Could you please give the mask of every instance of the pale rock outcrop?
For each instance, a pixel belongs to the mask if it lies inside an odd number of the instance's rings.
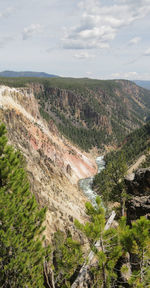
[[[77,148],[73,146],[70,142],[60,135],[52,120],[48,123],[41,118],[38,108],[38,103],[34,96],[32,89],[26,88],[19,89],[0,86],[0,120],[4,122],[7,125],[9,142],[22,152],[26,160],[27,169],[32,190],[41,206],[47,206],[46,227],[46,236],[49,241],[54,233],[58,228],[64,231],[69,229],[76,235],[76,231],[73,222],[75,218],[82,222],[86,219],[85,208],[85,203],[87,200],[82,191],[78,189],[77,183],[79,179],[91,176],[96,173],[96,167],[94,161],[84,154]]]

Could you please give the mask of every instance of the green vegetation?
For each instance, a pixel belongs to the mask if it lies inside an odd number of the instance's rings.
[[[120,154],[112,160],[113,161],[107,162],[105,169],[100,172],[102,173],[97,174],[94,179],[93,184],[93,188],[96,190],[97,194],[101,195],[106,207],[108,207],[108,203],[113,202],[119,202],[121,206],[121,215],[124,216],[125,202],[126,197],[125,186],[124,178],[127,172],[127,165],[123,154]]]
[[[148,147],[145,152],[144,155],[145,153],[145,161],[144,159],[140,166],[140,168],[145,168],[150,167],[150,147]]]
[[[126,175],[127,169],[127,165],[129,166],[140,156],[146,153],[146,161],[140,167],[146,167],[150,166],[150,156],[149,152],[150,140],[150,121],[147,124],[131,133],[130,135],[125,138],[124,143],[121,148],[116,151],[113,151],[105,155],[105,159],[106,165],[105,169],[95,176],[93,183],[93,187],[98,194],[102,196],[103,201],[105,202],[106,206],[108,206],[108,203],[112,201],[120,203],[122,208],[122,216],[124,208],[123,210],[124,203],[126,196],[124,189],[124,176]]]
[[[122,246],[124,253],[128,253],[130,254],[130,276],[128,280],[129,287],[134,288],[134,287],[141,288],[147,288],[149,287],[150,279],[150,262],[149,264],[150,258],[150,220],[149,220],[144,217],[140,217],[140,219],[139,219],[132,224],[132,227],[127,226],[125,218],[121,220],[120,229],[120,242]],[[122,271],[125,267],[127,272],[129,269],[129,265],[128,267],[124,264],[122,268]]]
[[[57,117],[58,121],[55,122],[61,132],[75,143],[85,150],[87,150],[94,146],[103,149],[103,144],[108,144],[111,142],[119,142],[123,139],[125,131],[125,126],[122,121],[126,116],[126,108],[122,102],[122,98],[118,103],[118,97],[115,93],[115,89],[121,89],[120,84],[113,81],[104,81],[84,79],[67,79],[59,78],[52,81],[45,80],[43,83],[45,89],[40,93],[38,93],[37,97],[42,108],[47,114],[52,112]],[[112,103],[117,103],[114,108],[111,118],[111,121],[108,120],[108,113],[104,108],[107,103],[109,98]],[[106,132],[106,129],[110,129],[112,125],[112,134]],[[63,100],[68,97],[67,103]],[[92,96],[96,94],[96,98]]]
[[[99,197],[97,197],[96,201],[97,205],[94,208],[91,203],[86,203],[87,214],[89,217],[89,221],[85,225],[81,224],[76,220],[76,225],[86,236],[88,238],[91,250],[93,251],[97,259],[97,265],[91,268],[90,272],[92,273],[93,279],[92,287],[102,287],[106,288],[113,287],[117,278],[117,274],[115,270],[115,267],[119,258],[120,258],[122,254],[122,250],[119,242],[119,238],[117,233],[117,229],[113,228],[109,228],[108,230],[105,230],[106,219],[105,216],[105,211],[103,207],[102,209],[101,201]],[[95,245],[96,242],[99,245]]]
[[[43,118],[44,119],[48,122],[49,121],[53,118],[46,112],[46,111],[41,108],[40,107],[40,111],[39,109],[41,115]]]
[[[42,224],[45,218],[45,208],[40,210],[37,205],[35,198],[30,192],[26,174],[23,167],[24,165],[23,156],[7,144],[6,131],[4,124],[0,125],[0,287],[7,288],[45,288],[49,287],[56,288],[70,288],[76,279],[83,264],[88,265],[90,276],[90,287],[101,288],[118,287],[141,288],[148,288],[150,279],[149,263],[150,259],[150,220],[142,217],[133,223],[130,227],[126,225],[126,219],[123,217],[117,227],[105,229],[106,221],[106,210],[102,207],[100,198],[96,198],[96,205],[93,207],[91,203],[86,203],[86,211],[88,218],[88,223],[82,224],[76,220],[75,223],[76,227],[84,236],[82,240],[88,241],[89,250],[94,253],[94,265],[88,263],[88,252],[86,248],[83,253],[81,243],[73,239],[69,230],[65,233],[58,231],[54,234],[51,251],[49,247],[45,248],[42,235],[44,228]],[[110,198],[120,197],[121,202],[124,197],[124,192],[123,178],[126,168],[123,158],[119,158],[117,162],[112,163],[108,167],[108,171],[106,177],[109,183],[105,183],[106,189],[110,194]],[[128,266],[125,261],[122,265],[121,259],[126,257],[129,253],[130,256]],[[44,269],[44,263],[48,263],[49,271]],[[122,275],[127,272],[129,277],[125,278]],[[113,177],[110,175],[113,170]]]
[[[137,129],[126,137],[124,140],[124,143],[120,149],[115,152],[111,152],[106,155],[105,158],[106,163],[110,162],[116,158],[120,156],[119,155],[123,153],[128,165],[132,164],[134,160],[140,156],[140,155],[144,154],[147,149],[150,145],[150,122],[148,122],[148,123],[141,127],[142,128]]]
[[[92,146],[103,147],[103,145],[109,143],[110,137],[105,137],[106,135],[104,130],[98,131],[95,129],[90,130],[85,128],[79,128],[72,125],[70,121],[64,118],[63,123],[64,124],[59,124],[58,127],[62,134],[73,141],[73,143],[77,144],[79,146],[86,151],[88,151]]]
[[[124,214],[123,210],[125,198],[126,198],[126,194],[124,190],[124,177],[127,171],[126,161],[129,167],[137,158],[143,154],[146,154],[146,161],[142,163],[141,167],[146,167],[150,166],[150,155],[149,150],[150,142],[150,122],[139,129],[137,129],[124,139],[124,143],[121,148],[116,151],[113,151],[105,155],[105,160],[106,164],[105,169],[96,175],[93,182],[93,187],[96,192],[101,195],[104,202],[107,208],[109,202],[113,201],[121,204],[122,211],[122,215]]]
[[[39,210],[35,198],[30,192],[29,185],[21,160],[20,153],[14,151],[12,147],[7,145],[6,131],[5,127],[2,123],[0,126],[0,287],[12,288],[29,287],[41,288],[44,287],[43,264],[48,251],[49,250],[43,247],[43,240],[42,233],[44,229],[42,225],[45,217],[46,208]]]
[[[57,231],[54,235],[53,240],[53,255],[52,264],[54,268],[53,271],[54,269],[55,286],[58,288],[65,288],[70,287],[70,283],[73,282],[74,279],[79,272],[80,268],[83,263],[83,253],[81,248],[81,244],[77,241],[73,240],[70,232],[68,231],[67,235],[61,231]]]
[[[59,77],[61,78],[56,77],[52,78],[39,78],[41,79],[34,77],[0,77],[0,85],[7,85],[11,87],[23,87],[28,86],[28,84],[34,83],[38,83],[43,84],[45,88],[51,87],[55,88],[55,87],[63,89],[72,89],[70,90],[77,89],[82,90],[86,87],[92,88],[101,86],[103,88],[108,87],[108,90],[111,91],[113,87],[116,87],[116,83],[112,80],[97,80],[85,78],[78,78],[80,79],[74,78],[67,78]]]
[[[67,78],[42,78],[18,77],[10,78],[0,77],[0,84],[16,87],[31,87],[35,90],[35,94],[39,102],[41,115],[48,121],[52,118],[62,134],[85,150],[88,150],[94,146],[98,147],[102,151],[105,145],[113,144],[117,145],[121,143],[125,135],[126,135],[137,127],[140,127],[149,116],[150,114],[150,92],[141,88],[138,88],[138,97],[135,93],[135,84],[129,81],[121,80],[96,80],[85,78],[81,79]]]
[[[37,97],[42,108],[40,110],[42,115],[47,121],[53,116],[48,116],[48,114],[51,115],[51,111],[54,114],[58,121],[55,122],[62,134],[85,150],[89,150],[92,146],[103,147],[103,144],[108,144],[111,140],[110,135],[107,135],[104,127],[94,127],[96,121],[98,121],[99,114],[104,115],[105,113],[104,109],[101,107],[96,99],[94,99],[91,93],[94,89],[98,89],[99,82],[110,94],[112,88],[117,85],[112,81],[108,81],[106,86],[105,81],[92,80],[86,79],[64,79],[60,78],[58,79],[52,79],[53,81],[46,80],[43,82],[44,88],[44,92],[38,93]],[[52,89],[55,83],[55,87],[59,87],[62,89],[72,89],[67,91],[73,95],[70,97],[75,98],[79,93],[79,98],[82,98],[82,109],[79,109],[80,113],[79,117],[75,117],[76,110],[78,109],[76,105],[76,100],[72,99],[73,103],[66,105],[68,106],[63,105],[63,101],[59,95],[60,99],[56,99],[58,97]],[[92,91],[88,91],[88,88],[92,89]],[[83,122],[86,124],[83,126]]]
[[[100,198],[96,198],[97,206],[93,207],[90,202],[86,204],[87,214],[89,217],[89,221],[84,225],[76,221],[76,225],[86,236],[89,242],[90,248],[93,251],[95,259],[95,265],[89,265],[89,268],[91,276],[91,280],[90,287],[105,288],[115,287],[142,288],[149,288],[150,274],[149,266],[150,256],[150,221],[144,217],[142,217],[133,223],[131,227],[127,226],[125,217],[120,218],[118,227],[105,229],[105,210],[102,208]],[[131,256],[127,262],[127,256]]]

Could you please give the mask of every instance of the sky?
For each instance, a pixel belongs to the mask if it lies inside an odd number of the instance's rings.
[[[66,77],[84,77],[100,79],[114,79],[121,78],[133,80],[150,80],[150,0],[0,0],[0,71],[8,70],[21,71],[41,71]]]

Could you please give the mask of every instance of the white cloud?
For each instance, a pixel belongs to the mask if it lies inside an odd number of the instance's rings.
[[[63,48],[68,49],[90,49],[101,48],[99,49],[109,48],[109,44],[105,42],[98,42],[97,39],[89,39],[89,41],[85,41],[85,40],[81,38],[82,39],[65,39],[63,44]]]
[[[92,78],[93,77],[93,73],[91,71],[87,71],[86,74],[88,78]]]
[[[139,37],[136,37],[132,38],[129,42],[130,45],[137,45],[141,40],[141,38]]]
[[[23,40],[25,40],[31,37],[36,34],[41,33],[43,29],[43,26],[39,24],[32,24],[29,26],[24,28],[23,35],[22,33]]]
[[[84,59],[93,58],[96,56],[92,54],[90,54],[86,51],[82,51],[84,52],[77,53],[73,56],[78,59]]]
[[[9,7],[7,8],[2,12],[0,12],[0,18],[3,18],[8,17],[13,13],[14,9],[13,7]]]
[[[80,21],[78,26],[72,27],[65,31],[65,34],[63,40],[63,47],[69,49],[81,49],[104,48],[109,47],[109,42],[114,39],[121,28],[127,26],[136,21],[143,18],[150,13],[150,0],[117,0],[113,0],[111,5],[106,4],[102,4],[102,2],[97,0],[83,0],[79,2],[78,6],[81,11],[81,16]],[[140,41],[139,37],[136,37],[131,40],[130,44],[136,44]]]
[[[150,13],[150,0],[85,0],[79,0],[75,1],[65,0],[30,0],[28,4],[26,0],[0,0],[0,39],[1,69],[6,70],[33,70],[37,71],[41,70],[51,73],[65,76],[80,77],[88,77],[85,71],[92,71],[92,77],[90,73],[89,77],[98,78],[109,78],[112,73],[118,72],[118,78],[130,77],[141,78],[149,77],[143,73],[149,72],[149,54],[150,42],[148,36],[149,34],[150,20],[148,13]],[[136,75],[131,71],[136,71],[139,75]],[[21,40],[23,36],[26,41],[22,42]],[[43,25],[43,30],[38,25]],[[137,38],[141,38],[141,42]]]
[[[129,72],[121,72],[119,73],[114,73],[109,76],[106,77],[106,79],[121,79],[136,80],[148,80],[150,79],[150,75],[149,73],[145,73]]]
[[[138,73],[136,72],[125,72],[123,73],[115,73],[111,74],[111,78],[116,79],[137,79],[138,75]]]
[[[150,48],[148,49],[144,52],[144,56],[150,56]]]

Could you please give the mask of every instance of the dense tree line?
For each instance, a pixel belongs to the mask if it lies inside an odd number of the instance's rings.
[[[109,80],[105,81],[106,80],[100,80],[84,78],[66,78],[60,77],[48,78],[28,77],[0,77],[0,84],[3,85],[7,85],[11,87],[28,87],[30,83],[31,84],[36,83],[41,84],[43,85],[45,90],[48,90],[50,86],[51,87],[57,87],[63,89],[68,89],[82,91],[87,87],[92,89],[97,88],[98,88],[100,85],[102,89],[107,89],[110,93],[114,87],[115,88],[119,86],[119,84],[114,82],[113,80]]]
[[[72,125],[69,120],[65,119],[62,124],[59,124],[58,126],[61,133],[73,142],[86,151],[87,151],[94,146],[95,147],[102,148],[104,144],[110,143],[109,142],[109,135],[107,138],[106,135],[105,130],[99,130],[99,131],[96,129],[78,128],[78,127]]]
[[[120,203],[121,211],[121,215],[124,216],[125,210],[126,190],[124,178],[127,172],[127,166],[125,158],[123,153],[119,153],[113,160],[106,163],[106,167],[99,173],[95,176],[93,183],[93,189],[96,190],[97,194],[101,195],[106,207],[108,207],[110,202],[118,202]]]
[[[120,149],[119,149],[116,151],[111,152],[106,155],[105,158],[106,163],[110,162],[116,158],[116,159],[123,153],[128,165],[132,164],[134,160],[140,156],[140,155],[144,154],[146,150],[150,147],[149,138],[150,140],[150,122],[148,122],[148,123],[142,126],[141,128],[137,129],[126,137],[121,145]]]

